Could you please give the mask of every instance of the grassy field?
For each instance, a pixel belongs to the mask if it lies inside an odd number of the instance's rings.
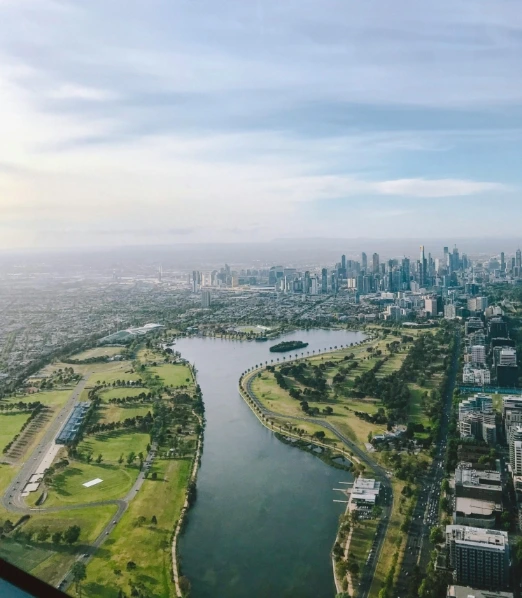
[[[360,573],[362,574],[369,553],[374,539],[378,523],[378,520],[372,520],[365,520],[360,522],[354,527],[350,543],[348,560],[357,562],[360,568]]]
[[[139,470],[137,465],[128,468],[126,464],[116,465],[110,463],[92,464],[75,461],[71,461],[70,465],[62,472],[54,477],[52,485],[49,489],[48,497],[45,503],[45,507],[76,504],[123,498],[130,489],[138,476]],[[87,488],[82,484],[96,478],[102,478],[102,482],[94,486]]]
[[[92,452],[93,456],[97,457],[98,454],[102,454],[105,463],[109,463],[116,464],[121,454],[125,457],[133,450],[137,455],[140,452],[146,453],[146,447],[149,442],[149,434],[138,432],[115,431],[115,432],[100,434],[88,437],[78,445],[79,452],[84,453]]]
[[[158,375],[166,386],[171,386],[176,387],[190,385],[192,384],[192,376],[188,367],[181,364],[166,364],[158,366],[149,366],[148,371],[154,376]]]
[[[0,557],[5,558],[16,565],[49,583],[56,585],[63,577],[72,564],[77,555],[84,552],[87,545],[95,539],[117,510],[116,505],[107,505],[102,507],[79,509],[54,513],[34,515],[24,527],[24,531],[36,531],[44,526],[48,526],[51,533],[55,531],[63,531],[71,525],[79,525],[81,529],[80,539],[78,543],[71,546],[65,545],[53,546],[50,541],[42,542],[19,543],[13,540],[6,540],[0,543]]]
[[[128,363],[120,364],[114,369],[105,371],[96,369],[96,370],[90,377],[88,381],[90,386],[99,383],[97,382],[110,384],[118,380],[125,381],[136,381],[142,379],[136,372],[131,372],[132,368]]]
[[[137,497],[132,502],[129,508],[109,539],[98,552],[87,568],[87,578],[83,585],[82,595],[88,598],[117,598],[120,589],[130,596],[130,583],[143,583],[147,588],[147,594],[156,598],[169,598],[175,594],[171,578],[170,537],[183,505],[190,466],[190,460],[166,460],[157,462],[152,468],[158,475],[158,480],[147,479]],[[128,561],[136,562],[137,568],[131,571],[127,570]],[[138,525],[139,516],[145,517],[145,523]],[[152,515],[157,517],[157,524],[151,524]]]
[[[0,415],[0,449],[3,449],[7,444],[13,440],[14,436],[18,434],[22,426],[28,419],[30,415],[30,412],[20,413],[13,412],[9,413],[2,412]]]
[[[73,387],[71,386],[70,388],[62,390],[47,390],[30,394],[19,395],[1,400],[6,403],[12,402],[16,403],[20,401],[27,402],[33,402],[38,401],[48,407],[53,409],[62,407],[67,401],[71,394]]]
[[[145,416],[150,411],[152,411],[152,405],[126,405],[120,406],[112,404],[101,404],[96,412],[98,422],[103,423],[116,422],[123,421],[128,418],[132,418],[138,416]]]
[[[79,360],[83,360],[92,358],[105,357],[111,357],[115,355],[120,355],[124,347],[113,347],[107,346],[105,347],[98,347],[94,348],[72,355],[70,359]]]

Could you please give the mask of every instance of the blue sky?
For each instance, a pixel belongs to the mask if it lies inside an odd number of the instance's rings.
[[[250,0],[126,0],[0,0],[0,247],[55,246],[218,241],[250,241],[286,237],[363,237],[520,236],[522,151],[522,13],[519,1],[445,0],[428,4],[412,0],[321,0]]]

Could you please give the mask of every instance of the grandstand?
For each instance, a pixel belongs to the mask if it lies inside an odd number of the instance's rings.
[[[81,426],[85,419],[87,413],[91,404],[90,400],[85,402],[80,402],[76,404],[71,414],[56,439],[56,444],[62,444],[67,445],[73,443],[77,438],[80,432]]]

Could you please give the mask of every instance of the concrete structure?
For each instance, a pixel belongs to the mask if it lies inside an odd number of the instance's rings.
[[[462,401],[459,405],[458,425],[461,438],[474,438],[478,440],[483,440],[490,445],[495,445],[497,441],[496,421],[492,406],[492,396],[481,393]]]
[[[485,346],[481,345],[475,345],[471,347],[471,359],[472,363],[476,364],[480,364],[482,365],[486,363],[486,350]]]
[[[210,308],[211,302],[211,295],[210,291],[204,290],[201,293],[201,306],[206,309]]]
[[[492,501],[460,497],[456,497],[453,516],[453,523],[457,525],[463,525],[480,528],[489,529],[494,529],[497,521],[497,513],[502,512],[502,506]]]
[[[479,590],[463,586],[453,585],[448,587],[447,598],[513,598],[513,593],[496,590]]]
[[[501,474],[495,471],[479,471],[469,468],[464,464],[460,464],[455,471],[455,495],[457,498],[461,497],[466,498],[493,501],[496,504],[502,504],[502,487]]]
[[[497,590],[506,588],[509,584],[509,574],[510,554],[508,536],[508,532],[470,527],[459,525],[448,525],[446,529],[446,546],[448,551],[449,563],[454,572],[455,581],[459,584],[469,585],[473,587]]]
[[[56,444],[72,444],[77,438],[86,415],[92,402],[86,401],[77,403],[56,439]]]

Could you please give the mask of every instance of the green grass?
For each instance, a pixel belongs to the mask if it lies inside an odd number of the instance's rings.
[[[106,371],[95,371],[90,377],[88,381],[90,385],[94,385],[98,382],[110,384],[118,380],[129,381],[136,381],[142,379],[137,373],[133,372],[131,374],[131,366],[127,363],[124,364],[120,364],[117,369]]]
[[[165,385],[175,387],[192,385],[192,377],[189,367],[181,364],[166,364],[158,366],[152,366],[148,367],[148,371],[154,376],[158,375]],[[189,382],[186,382],[188,378]]]
[[[359,564],[361,575],[366,562],[367,558],[370,551],[379,520],[363,520],[354,527],[350,543],[348,556],[349,560],[355,561]]]
[[[8,399],[3,399],[2,402],[17,402],[21,401],[26,402],[33,402],[38,401],[52,409],[61,407],[66,403],[72,392],[72,386],[71,389],[43,391],[31,394],[13,397]]]
[[[70,465],[62,472],[54,477],[52,484],[49,489],[48,497],[45,503],[45,507],[76,504],[123,498],[132,486],[138,475],[139,471],[137,465],[128,468],[125,464],[117,465],[109,463],[98,464],[94,463],[88,464],[83,462],[71,461]],[[99,477],[104,481],[92,487],[86,488],[81,484]]]
[[[71,525],[79,525],[81,529],[79,542],[73,546],[63,545],[54,546],[48,541],[41,543],[33,540],[29,543],[19,543],[13,540],[5,540],[0,545],[0,557],[4,558],[41,579],[55,585],[60,581],[71,566],[78,553],[82,554],[89,543],[93,542],[117,510],[116,504],[104,506],[52,513],[32,514],[29,522],[24,525],[24,531],[36,531],[44,526],[48,526],[51,533],[55,531],[63,531]]]
[[[156,462],[151,470],[158,473],[158,480],[147,479],[137,496],[108,540],[104,544],[87,567],[87,578],[82,587],[82,595],[88,598],[117,598],[120,589],[130,596],[130,581],[140,580],[147,588],[147,594],[158,598],[169,598],[175,594],[171,577],[170,544],[171,534],[183,505],[190,467],[190,460],[166,460]],[[137,565],[137,569],[131,573],[126,570],[126,563],[133,560]],[[146,517],[146,523],[138,527],[137,520],[141,516]],[[154,514],[157,518],[157,525],[151,525],[151,518]],[[117,569],[121,570],[120,576],[113,573]]]
[[[145,416],[150,410],[152,413],[152,405],[133,405],[131,404],[120,406],[112,404],[101,404],[97,410],[97,421],[101,423],[117,422],[122,421],[128,418],[132,418],[138,416]]]
[[[122,353],[123,347],[112,347],[108,346],[106,347],[98,347],[86,350],[71,356],[71,359],[78,360],[83,360],[91,358],[104,357],[110,357],[115,355],[119,355]]]
[[[109,463],[116,464],[121,454],[125,457],[133,450],[137,455],[140,452],[146,453],[146,447],[150,440],[149,435],[145,433],[139,432],[116,431],[114,432],[89,436],[79,444],[78,449],[81,453],[85,453],[92,452],[95,458],[101,453],[105,463]]]
[[[30,416],[29,412],[20,413],[14,412],[8,413],[2,412],[0,415],[0,449],[3,449],[7,444],[13,440],[14,436],[20,433],[21,428]]]

